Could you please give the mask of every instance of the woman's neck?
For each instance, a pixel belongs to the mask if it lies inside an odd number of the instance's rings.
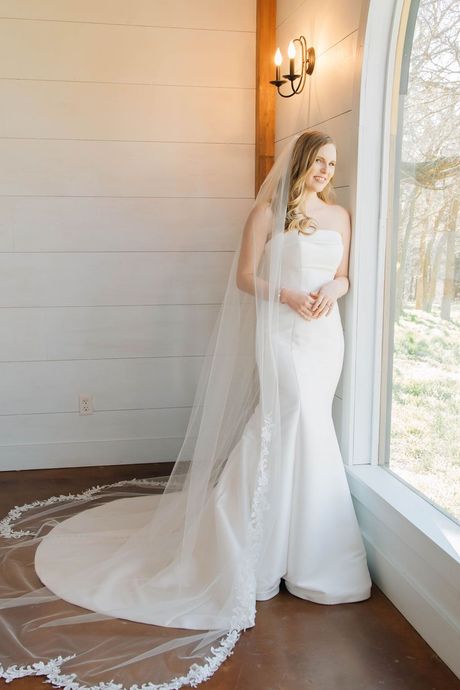
[[[316,191],[307,189],[304,194],[300,205],[302,210],[306,216],[312,215],[315,211],[324,206],[325,202],[321,200],[318,196]]]

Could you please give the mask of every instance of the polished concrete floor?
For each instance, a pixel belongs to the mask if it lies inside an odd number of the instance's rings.
[[[449,669],[378,588],[373,584],[371,599],[361,602],[329,606],[301,600],[291,595],[282,587],[279,595],[269,601],[257,602],[256,626],[244,632],[234,651],[212,678],[199,686],[211,690],[460,690],[460,681]],[[158,465],[135,465],[0,473],[0,518],[12,507],[35,499],[68,492],[75,493],[91,486],[126,479],[168,474],[171,464]],[[31,690],[46,687],[40,678],[23,678],[8,686],[13,690]]]

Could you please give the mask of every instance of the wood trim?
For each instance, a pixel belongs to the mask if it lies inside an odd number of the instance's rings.
[[[256,104],[255,115],[256,119],[255,134],[255,195],[257,195],[260,186],[273,165],[274,159],[275,119],[275,108],[276,90],[269,82],[274,76],[274,67],[273,58],[275,51],[276,29],[276,0],[257,0],[256,47]]]

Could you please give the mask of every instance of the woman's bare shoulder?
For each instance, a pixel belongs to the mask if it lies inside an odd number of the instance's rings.
[[[265,216],[270,216],[273,214],[270,201],[262,201],[254,204],[253,209],[252,207],[251,213],[253,216],[261,218]]]
[[[337,204],[331,205],[331,211],[333,211],[336,223],[337,229],[343,234],[350,234],[351,230],[351,220],[349,211],[344,207]]]
[[[273,213],[270,202],[264,202],[255,203],[250,212],[248,219],[252,222],[249,224],[253,227],[256,227],[259,233],[264,236],[268,233],[271,227],[271,223],[273,218]]]

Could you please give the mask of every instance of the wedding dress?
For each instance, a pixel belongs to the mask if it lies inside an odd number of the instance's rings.
[[[286,587],[292,594],[321,604],[332,604],[359,601],[369,597],[371,584],[365,552],[332,419],[332,402],[342,368],[344,348],[344,340],[339,308],[336,302],[330,314],[307,322],[285,304],[280,305],[279,323],[275,338],[278,344],[278,368],[280,379],[281,424],[283,429],[283,446],[273,483],[276,494],[272,497],[271,520],[266,530],[262,554],[258,564],[258,599],[269,598],[278,592],[280,578],[284,579]],[[343,252],[341,235],[337,230],[319,229],[309,236],[293,232],[274,241],[283,242],[281,285],[310,293],[333,278]]]
[[[239,442],[234,448],[214,489],[209,495],[198,539],[184,570],[183,561],[169,560],[169,531],[176,531],[175,516],[182,513],[176,504],[184,495],[170,492],[171,516],[154,553],[142,547],[148,538],[145,533],[159,496],[121,499],[80,513],[56,526],[38,546],[35,558],[36,571],[44,584],[63,599],[88,609],[146,623],[195,629],[220,628],[230,625],[231,609],[222,610],[222,579],[230,574],[221,567],[240,560],[239,546],[244,540],[245,512],[250,508],[250,497],[254,491],[260,408],[256,407]],[[270,498],[270,519],[266,523],[262,556],[257,569],[257,599],[266,599],[277,594],[282,576],[292,594],[321,603],[349,602],[369,598],[371,584],[364,547],[351,498],[331,416],[332,400],[342,367],[343,337],[339,309],[336,303],[331,314],[307,322],[285,304],[281,307],[277,336],[280,379],[283,449],[276,466],[272,466],[274,492]],[[342,254],[341,233],[331,230],[319,230],[310,236],[291,232],[284,239],[282,285],[309,292],[333,278]],[[124,543],[129,541],[129,553],[133,552],[134,539],[136,556],[113,571],[112,557],[115,552],[118,560]],[[182,582],[182,597],[177,594],[177,580]],[[137,585],[150,582],[148,589]]]
[[[344,343],[339,307],[335,304],[330,314],[307,322],[285,304],[275,305],[270,300],[257,300],[258,322],[255,333],[257,370],[266,382],[257,398],[249,384],[245,389],[245,406],[253,412],[239,419],[234,407],[222,408],[234,412],[231,427],[240,431],[226,453],[229,438],[215,454],[224,458],[206,474],[207,461],[194,446],[194,458],[186,473],[176,475],[181,490],[174,491],[174,477],[168,481],[169,490],[162,493],[141,490],[122,497],[109,488],[109,499],[90,508],[60,512],[59,499],[47,503],[19,561],[33,563],[35,572],[4,607],[8,629],[8,613],[28,604],[21,623],[29,640],[27,650],[41,662],[0,671],[9,680],[22,675],[46,675],[54,685],[74,689],[82,686],[120,688],[129,681],[132,688],[177,688],[196,685],[210,677],[231,652],[242,630],[255,626],[255,602],[276,596],[282,578],[292,595],[325,605],[359,601],[370,597],[371,582],[363,544],[332,419],[332,402],[342,367]],[[277,285],[310,292],[333,278],[343,253],[341,233],[333,229],[320,229],[311,234],[275,232],[265,246],[261,273],[270,284],[278,266]],[[229,367],[218,367],[219,376],[225,377],[227,368],[253,366],[245,348],[229,348],[230,330],[220,349]],[[13,636],[11,658],[27,647],[19,633]],[[240,328],[245,320],[243,309],[238,314]],[[230,379],[227,390],[238,383],[238,377]],[[91,501],[95,496],[86,494],[81,502]],[[209,383],[209,376],[201,382],[204,390]],[[201,426],[193,438],[202,439]],[[9,536],[10,522],[2,533]],[[219,648],[210,644],[220,638]],[[112,638],[107,641],[107,623]],[[229,309],[241,308],[231,302]],[[203,491],[200,482],[211,488]]]

